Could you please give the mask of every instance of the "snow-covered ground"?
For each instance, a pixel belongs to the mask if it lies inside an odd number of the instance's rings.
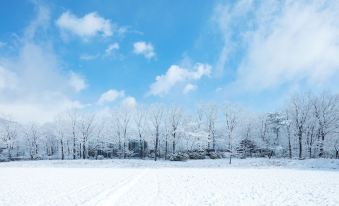
[[[175,162],[163,161],[155,162],[148,160],[113,160],[93,161],[89,160],[63,161],[35,161],[0,163],[0,205],[39,205],[43,206],[94,205],[181,205],[307,205],[339,205],[339,160],[285,160],[251,159],[241,160],[235,159],[230,167],[225,160],[205,160],[182,162]]]

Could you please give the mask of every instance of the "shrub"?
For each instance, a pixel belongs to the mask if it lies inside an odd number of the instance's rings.
[[[201,151],[192,151],[188,153],[190,159],[205,159],[206,157],[206,156],[205,152]]]
[[[221,159],[223,157],[222,154],[216,152],[213,152],[209,153],[210,160],[211,159]]]
[[[242,156],[246,158],[247,157],[252,157],[252,156],[254,152],[257,148],[256,142],[253,141],[246,138],[246,139],[241,140],[241,141],[238,148],[237,147],[237,152],[242,154]]]
[[[257,157],[267,157],[271,158],[274,154],[274,151],[271,149],[261,148],[257,148],[259,149],[254,150],[254,156]]]
[[[222,152],[220,153],[223,159],[224,158],[228,158],[232,155],[233,158],[234,156],[235,155],[230,152]]]
[[[170,161],[185,161],[189,159],[189,155],[185,153],[179,152],[177,153],[173,153],[175,154],[170,155],[170,158],[169,156]]]
[[[40,155],[34,154],[35,155],[31,155],[31,160],[42,160],[43,159]]]
[[[0,154],[0,162],[8,162],[9,160],[7,156],[8,155],[4,155]]]
[[[212,159],[221,159],[222,158],[222,154],[221,154],[217,152],[210,152],[209,156],[211,160]]]
[[[103,160],[104,158],[104,156],[102,155],[98,155],[97,158],[97,160]]]

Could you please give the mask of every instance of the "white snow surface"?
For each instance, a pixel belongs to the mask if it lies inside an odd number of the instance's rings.
[[[133,205],[140,206],[154,205],[158,206],[165,205],[178,205],[182,206],[191,205],[291,205],[339,205],[339,161],[326,159],[306,160],[252,159],[234,159],[232,165],[228,165],[228,160],[193,160],[185,162],[178,162],[142,160],[78,160],[32,161],[0,163],[0,205],[5,206],[9,205],[60,206],[82,205],[87,206],[98,205],[106,206]]]

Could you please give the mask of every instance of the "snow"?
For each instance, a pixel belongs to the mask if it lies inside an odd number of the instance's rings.
[[[201,160],[182,162],[175,162],[163,161],[155,162],[148,160],[105,160],[101,161],[87,160],[9,162],[0,164],[0,206],[15,205],[41,205],[45,206],[56,205],[83,205],[87,206],[98,205],[174,205],[303,205],[339,205],[339,161],[327,159],[309,160],[249,159],[241,160],[236,158],[231,166],[227,164],[227,160]]]
[[[271,158],[273,159],[260,158],[236,159],[234,158],[231,165],[229,165],[229,159],[218,159],[192,160],[181,162],[160,160],[156,161],[150,160],[128,159],[121,159],[89,160],[51,160],[29,161],[17,161],[0,163],[0,168],[11,167],[59,167],[66,168],[64,167],[79,168],[144,168],[174,168],[225,168],[240,167],[249,168],[247,167],[256,168],[275,168],[312,169],[331,170],[335,169],[339,170],[339,159],[306,159],[304,160]]]

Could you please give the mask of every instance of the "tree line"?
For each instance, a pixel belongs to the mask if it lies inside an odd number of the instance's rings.
[[[135,109],[115,108],[105,112],[87,112],[79,110],[69,110],[58,115],[53,122],[41,124],[33,123],[27,124],[21,124],[10,118],[2,118],[0,124],[0,159],[4,161],[10,160],[37,159],[66,159],[141,158],[166,159],[177,154],[189,153],[204,158],[204,154],[217,157],[229,157],[231,162],[231,157],[264,156],[282,158],[339,158],[339,95],[326,93],[316,94],[301,94],[290,97],[285,106],[277,111],[266,113],[257,113],[251,112],[240,106],[230,103],[220,105],[211,103],[197,106],[195,112],[189,112],[177,106],[168,106],[156,104],[145,107],[139,106]]]

